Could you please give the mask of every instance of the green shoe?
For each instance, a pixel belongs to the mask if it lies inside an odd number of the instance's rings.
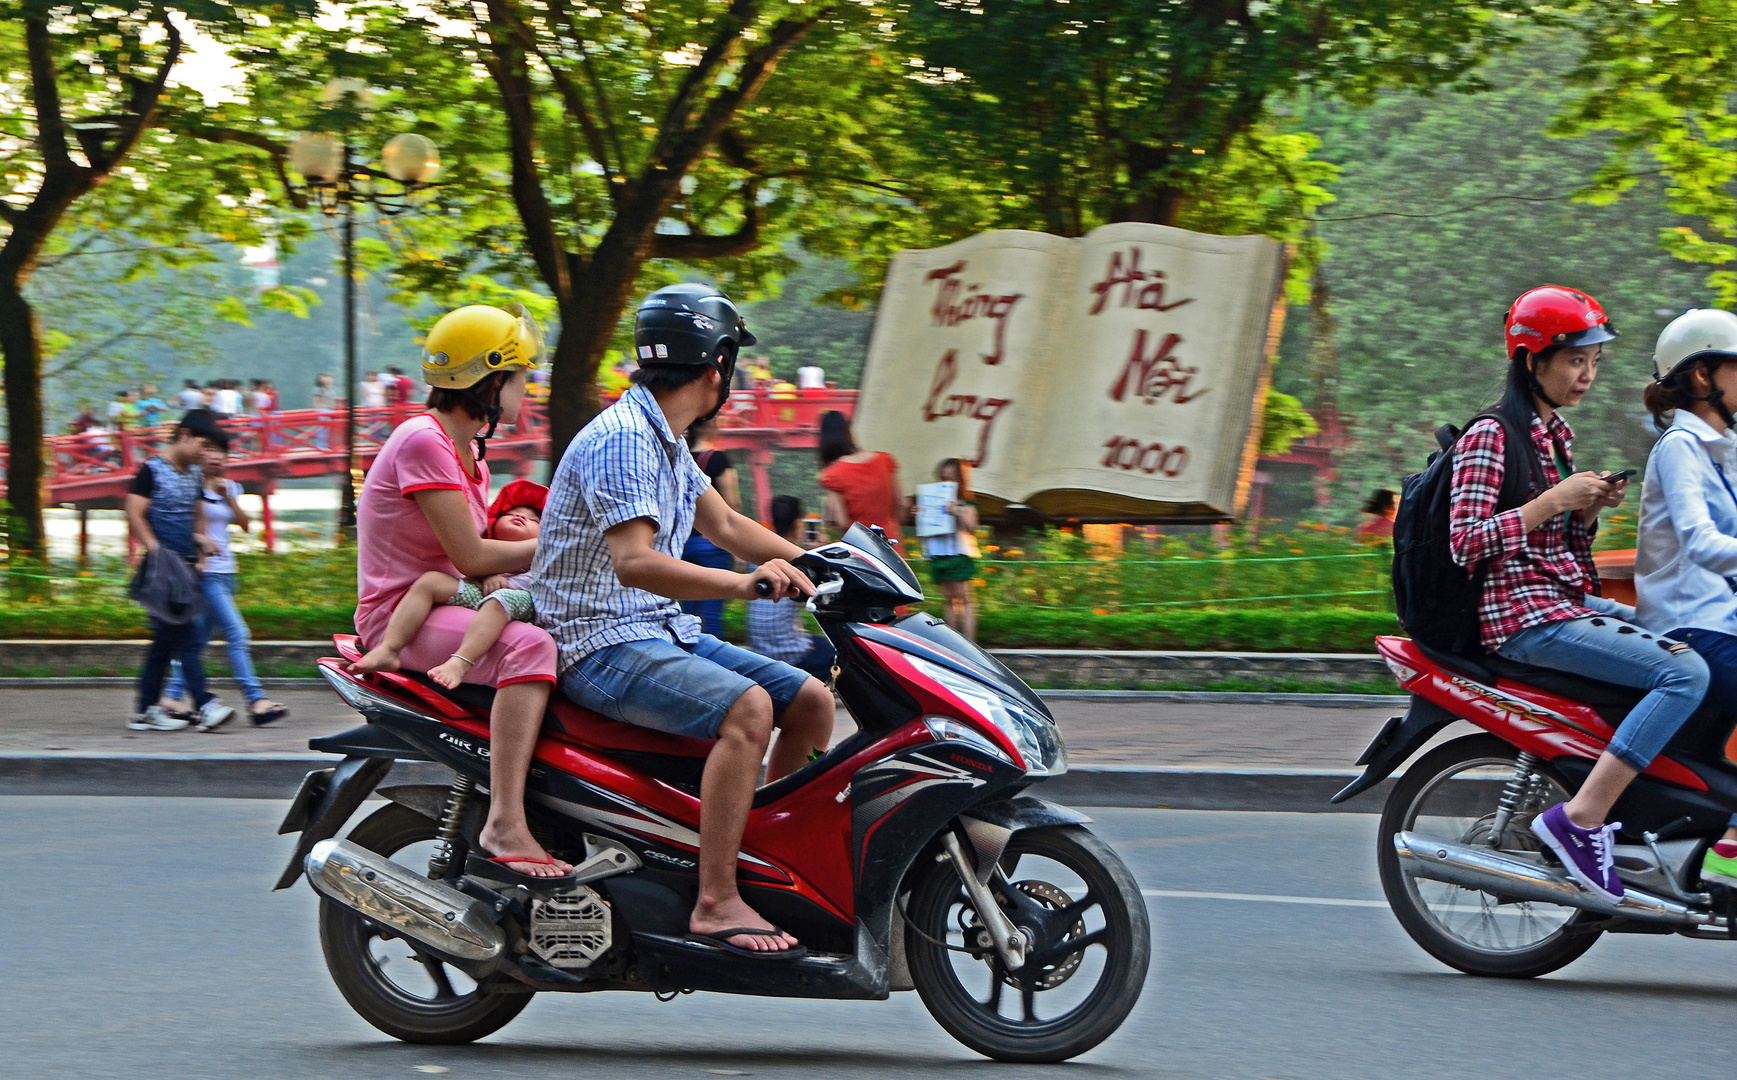
[[[1708,849],[1701,870],[1701,876],[1705,881],[1716,882],[1737,889],[1737,858],[1728,858],[1717,854],[1713,849]]]

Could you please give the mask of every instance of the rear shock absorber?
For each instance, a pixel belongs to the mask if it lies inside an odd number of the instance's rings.
[[[455,777],[444,804],[438,826],[437,840],[439,845],[429,864],[428,877],[433,880],[440,880],[446,877],[450,871],[455,850],[462,839],[462,823],[476,787],[475,781],[461,774]]]
[[[1520,751],[1513,774],[1504,786],[1492,824],[1488,840],[1489,846],[1499,849],[1501,840],[1513,815],[1524,807],[1533,788],[1533,771],[1538,761],[1537,756],[1527,751]]]

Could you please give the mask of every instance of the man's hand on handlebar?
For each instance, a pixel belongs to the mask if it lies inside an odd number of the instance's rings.
[[[797,598],[815,595],[815,588],[808,576],[784,559],[772,559],[758,566],[750,573],[743,575],[740,596],[749,600],[766,598],[779,599],[787,597]]]

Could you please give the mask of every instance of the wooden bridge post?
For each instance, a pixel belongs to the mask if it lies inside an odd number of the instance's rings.
[[[275,523],[270,500],[275,488],[275,480],[267,479],[261,486],[262,515],[261,515],[263,540],[268,554],[275,554]]]
[[[78,556],[80,565],[84,566],[88,565],[88,509],[81,506],[78,511],[79,519],[79,552]]]

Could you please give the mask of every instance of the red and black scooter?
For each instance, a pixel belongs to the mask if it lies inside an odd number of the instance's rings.
[[[1531,818],[1575,791],[1643,692],[1491,656],[1475,661],[1433,650],[1409,639],[1382,636],[1376,643],[1391,672],[1412,698],[1407,713],[1391,718],[1356,762],[1367,770],[1331,800],[1338,804],[1380,783],[1454,721],[1468,721],[1484,731],[1446,741],[1407,766],[1385,803],[1378,838],[1379,874],[1390,906],[1408,933],[1428,952],[1450,966],[1474,975],[1530,977],[1554,971],[1582,955],[1603,932],[1664,933],[1723,940],[1737,938],[1737,898],[1728,888],[1698,880],[1702,857],[1737,808],[1737,713],[1726,711],[1733,703],[1707,702],[1617,802],[1611,818],[1623,823],[1613,855],[1626,895],[1614,906],[1579,887],[1529,829]]]
[[[468,687],[449,694],[413,675],[351,676],[340,659],[321,660],[322,675],[367,724],[309,744],[345,760],[305,779],[280,831],[302,834],[279,889],[305,875],[321,897],[320,934],[331,977],[359,1015],[404,1041],[460,1044],[508,1023],[537,991],[644,990],[668,997],[695,990],[786,997],[877,999],[913,987],[945,1030],[980,1053],[1007,1061],[1062,1061],[1093,1047],[1115,1031],[1137,1001],[1149,964],[1149,924],[1139,885],[1081,814],[1022,793],[1036,780],[1066,771],[1064,744],[1043,701],[1000,663],[925,613],[896,617],[896,608],[923,598],[914,574],[878,533],[862,528],[797,560],[820,590],[810,606],[840,655],[836,687],[860,729],[804,768],[757,791],[742,847],[738,881],[749,904],[805,942],[806,958],[770,959],[736,955],[686,936],[696,892],[700,773],[711,743],[612,722],[556,697],[529,773],[526,807],[537,839],[577,868],[577,886],[545,893],[464,875],[487,804],[489,690]],[[435,761],[454,770],[451,785],[378,786],[396,760]],[[390,800],[340,839],[333,839],[370,792]],[[339,652],[356,657],[355,639],[338,638]]]

